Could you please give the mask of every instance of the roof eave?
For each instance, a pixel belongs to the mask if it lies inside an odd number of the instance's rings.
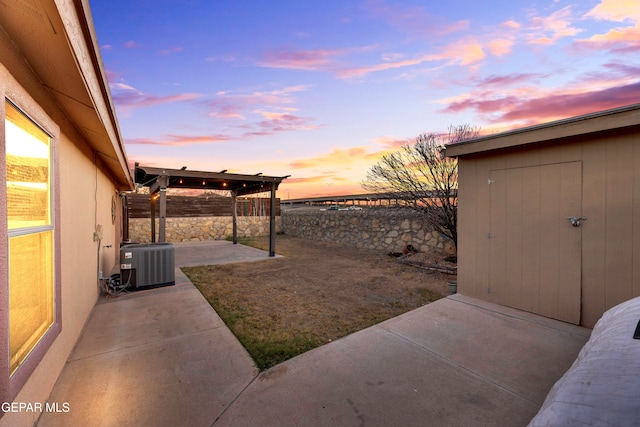
[[[627,106],[565,119],[509,131],[493,135],[489,135],[450,145],[446,147],[446,156],[451,157],[456,157],[537,143],[558,141],[568,138],[588,134],[607,131],[640,125],[640,103]]]
[[[22,58],[24,67],[16,62],[7,64],[9,70],[20,83],[32,84],[34,79],[30,76],[23,75],[25,69],[29,71],[59,108],[79,136],[103,161],[104,169],[119,190],[129,190],[133,188],[133,180],[127,163],[127,159],[98,46],[88,0],[63,1],[43,0],[35,3],[24,0],[16,0],[4,4],[0,19],[0,26],[5,30]],[[35,99],[40,103],[44,99]]]

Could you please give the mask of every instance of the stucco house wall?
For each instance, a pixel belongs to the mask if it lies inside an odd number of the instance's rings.
[[[34,3],[18,0],[13,2],[2,2],[0,21],[0,90],[2,119],[0,123],[1,162],[0,209],[6,212],[6,189],[4,113],[5,100],[9,100],[52,136],[54,156],[52,167],[53,187],[56,305],[55,333],[48,332],[44,339],[48,345],[38,345],[12,377],[7,367],[9,310],[8,297],[8,234],[6,218],[0,221],[0,359],[0,402],[45,403],[99,296],[98,273],[110,274],[115,264],[121,238],[121,220],[122,204],[118,192],[132,189],[132,182],[99,54],[87,1],[58,2],[51,0]],[[31,425],[38,419],[40,412],[17,412],[3,409],[0,413],[0,426]],[[94,241],[94,232],[99,224],[102,228],[102,241]],[[115,203],[116,218],[112,218],[112,207]]]
[[[640,104],[482,138],[450,146],[446,153],[459,159],[459,191],[458,292],[467,295],[592,328],[605,311],[622,302],[640,295]],[[569,217],[584,218],[577,227],[571,224]]]

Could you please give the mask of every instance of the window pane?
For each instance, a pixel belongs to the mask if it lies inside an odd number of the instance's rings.
[[[51,225],[50,204],[50,139],[46,133],[12,105],[6,101],[5,139],[6,154],[7,216],[9,229],[47,225]]]
[[[9,254],[10,266],[9,277],[10,351],[10,371],[12,375],[54,322],[53,240],[53,231],[42,232],[9,238]]]

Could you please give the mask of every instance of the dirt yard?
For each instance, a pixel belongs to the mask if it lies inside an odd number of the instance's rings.
[[[276,237],[276,253],[284,257],[264,261],[183,269],[186,273],[247,348],[261,368],[269,367],[285,359],[428,303],[448,294],[448,281],[454,280],[456,276],[403,264],[386,253],[345,247],[282,235]],[[269,343],[276,355],[261,363],[261,355],[251,350],[251,344]],[[446,255],[430,256],[415,254],[423,266],[437,262],[451,267],[456,265],[443,261]],[[268,248],[268,238],[259,238],[245,243],[264,249]],[[294,341],[294,349],[278,351],[279,346],[287,347],[286,341]]]

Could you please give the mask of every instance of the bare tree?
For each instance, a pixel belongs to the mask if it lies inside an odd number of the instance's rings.
[[[399,151],[387,154],[370,169],[362,185],[366,190],[375,193],[402,197],[412,202],[409,206],[423,213],[428,223],[437,231],[450,238],[457,248],[457,207],[458,167],[456,159],[447,158],[444,154],[445,145],[471,139],[479,136],[479,128],[469,125],[450,126],[448,134],[422,134],[417,137],[415,143],[403,146]]]

